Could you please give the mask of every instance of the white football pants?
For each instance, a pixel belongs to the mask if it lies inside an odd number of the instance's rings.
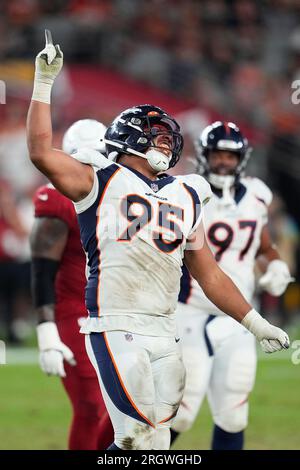
[[[139,335],[123,331],[113,331],[102,333],[92,333],[86,336],[86,346],[87,352],[97,374],[103,398],[114,428],[116,446],[122,449],[128,450],[169,449],[170,443],[170,428],[182,398],[185,382],[185,373],[180,349],[174,338],[147,336]]]
[[[183,303],[179,303],[177,313],[178,330],[181,337],[181,343],[184,363],[186,370],[186,384],[183,399],[172,427],[175,431],[180,432],[188,430],[194,422],[206,394],[213,417],[214,423],[224,430],[231,433],[239,432],[247,427],[248,419],[248,396],[254,386],[256,370],[256,350],[255,337],[239,323],[227,315],[219,316],[207,315],[198,311]]]

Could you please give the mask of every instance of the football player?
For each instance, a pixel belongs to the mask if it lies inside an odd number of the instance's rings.
[[[279,296],[284,292],[291,278],[287,264],[281,260],[276,248],[272,243],[267,224],[268,216],[268,207],[271,202],[272,194],[269,188],[258,178],[242,178],[241,174],[245,168],[251,149],[236,124],[218,121],[205,128],[197,144],[197,154],[201,172],[210,182],[213,193],[212,199],[205,213],[206,236],[210,247],[219,265],[235,283],[248,301],[252,301],[255,284],[254,268],[257,258],[267,268],[260,280],[260,285],[272,295]],[[176,418],[173,424],[172,437],[174,441],[178,433],[185,431],[192,426],[199,411],[203,398],[207,395],[215,425],[211,448],[217,450],[242,449],[244,433],[248,420],[248,397],[254,385],[256,368],[256,350],[254,338],[245,328],[220,310],[206,297],[204,292],[184,268],[177,311],[179,328],[182,338],[183,357],[187,375],[185,392]]]
[[[92,450],[105,449],[113,440],[112,426],[101,395],[98,390],[98,378],[86,354],[83,336],[79,333],[80,321],[87,316],[84,299],[84,289],[86,284],[85,269],[85,256],[81,244],[78,223],[73,203],[55,189],[53,185],[49,184],[39,188],[34,196],[35,220],[31,236],[32,266],[32,285],[33,297],[39,321],[37,332],[41,370],[48,374],[60,376],[73,408],[73,416],[69,434],[69,449],[76,450],[88,449]],[[91,148],[100,152],[105,150],[101,141],[106,129],[104,125],[94,120],[85,119],[76,122],[68,129],[63,138],[63,150],[71,155],[81,147]]]
[[[81,239],[87,255],[89,271],[85,302],[90,316],[80,330],[86,335],[86,345],[89,356],[97,372],[104,400],[114,427],[115,440],[109,449],[169,449],[170,427],[181,400],[186,379],[176,332],[175,311],[180,284],[182,258],[209,298],[222,310],[247,327],[261,342],[263,349],[271,352],[289,347],[289,339],[285,332],[273,326],[261,317],[244,298],[230,279],[218,266],[203,236],[202,217],[204,203],[209,200],[211,193],[209,185],[201,175],[167,176],[162,173],[177,163],[182,152],[183,140],[179,126],[173,118],[157,106],[149,105],[135,106],[122,112],[107,129],[105,136],[107,158],[92,150],[81,149],[77,156],[84,164],[61,151],[52,148],[52,136],[50,106],[51,87],[62,66],[63,58],[59,46],[54,46],[48,35],[45,49],[37,56],[33,95],[28,114],[28,142],[30,157],[35,166],[49,178],[55,187],[74,202],[80,226]],[[93,162],[97,163],[97,169],[92,167]]]

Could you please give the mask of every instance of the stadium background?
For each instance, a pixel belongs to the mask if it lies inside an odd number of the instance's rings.
[[[31,198],[36,188],[45,180],[32,166],[27,156],[25,122],[32,86],[34,57],[44,45],[44,28],[51,29],[55,43],[60,43],[65,56],[65,66],[54,88],[52,110],[56,145],[60,146],[62,133],[74,120],[87,117],[96,118],[107,124],[121,110],[134,104],[150,102],[158,105],[175,115],[181,124],[185,135],[185,152],[176,172],[193,172],[193,141],[210,121],[216,119],[231,120],[239,124],[255,149],[247,173],[263,178],[276,194],[271,209],[270,228],[283,256],[297,280],[280,300],[258,293],[261,311],[278,325],[287,327],[293,341],[300,339],[300,257],[299,253],[300,199],[300,104],[292,104],[292,83],[300,77],[300,0],[73,0],[67,1],[11,0],[0,2],[0,78],[6,86],[6,105],[1,95],[0,114],[0,338],[7,343],[7,365],[0,365],[0,449],[65,449],[70,409],[59,379],[45,377],[38,368],[34,331],[35,319],[32,310],[29,289],[29,255],[28,237],[33,217]],[[300,354],[292,348],[286,352],[270,357],[260,355],[256,387],[250,401],[252,408],[246,442],[246,449],[300,449],[300,363]],[[193,429],[178,440],[177,448],[194,449],[208,448],[211,422],[206,404]],[[300,342],[293,343],[299,350]]]

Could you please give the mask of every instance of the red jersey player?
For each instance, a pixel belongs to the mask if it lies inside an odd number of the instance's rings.
[[[85,271],[86,259],[81,246],[79,228],[73,203],[55,189],[52,185],[48,184],[39,188],[34,196],[35,221],[31,236],[32,264],[32,286],[34,302],[38,316],[37,332],[40,355],[40,365],[42,370],[49,375],[56,375],[60,376],[73,408],[73,417],[69,437],[69,449],[105,449],[113,440],[113,430],[103,401],[99,391],[98,379],[85,351],[84,336],[79,333],[80,319],[87,316],[84,298],[84,291],[86,282]],[[80,147],[87,147],[102,151],[100,139],[105,131],[105,126],[95,120],[81,120],[73,124],[64,135],[63,149],[71,154]]]

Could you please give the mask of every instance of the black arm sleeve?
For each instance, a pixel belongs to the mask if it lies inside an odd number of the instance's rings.
[[[58,270],[60,262],[53,259],[33,257],[31,263],[31,289],[34,307],[37,308],[46,305],[55,303],[55,280],[56,274]]]

